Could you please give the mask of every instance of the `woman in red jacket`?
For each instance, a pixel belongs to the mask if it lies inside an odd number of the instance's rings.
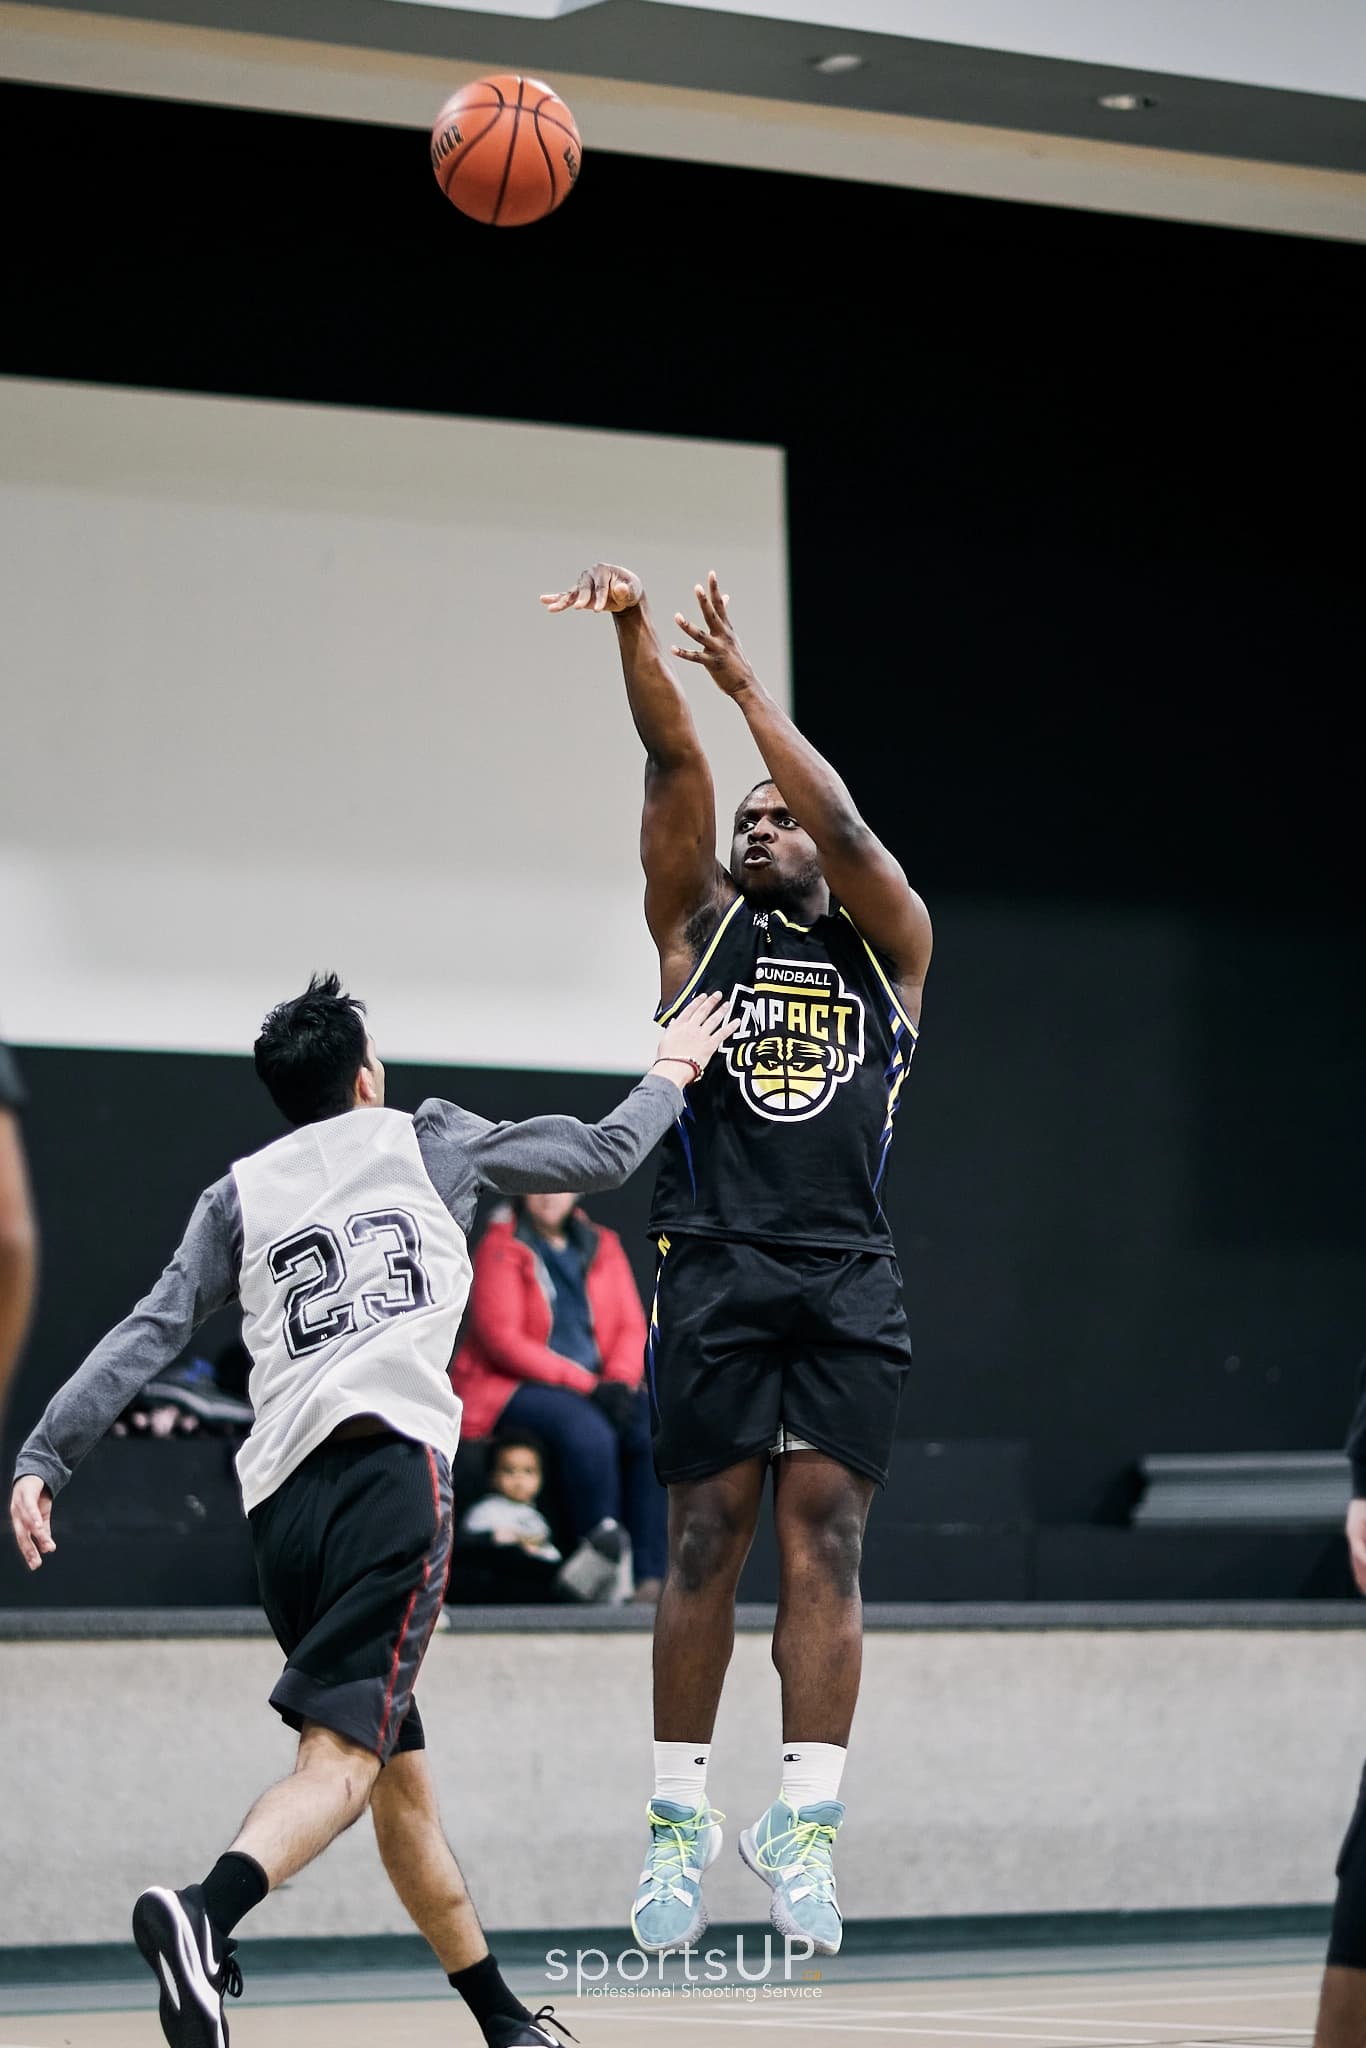
[[[589,1221],[571,1193],[528,1195],[493,1217],[476,1250],[467,1324],[450,1375],[464,1406],[463,1434],[483,1438],[504,1422],[538,1436],[552,1453],[575,1544],[607,1516],[623,1524],[631,1537],[637,1598],[658,1598],[666,1557],[667,1494],[654,1477],[648,1397],[643,1387],[645,1318],[633,1275],[618,1235]]]

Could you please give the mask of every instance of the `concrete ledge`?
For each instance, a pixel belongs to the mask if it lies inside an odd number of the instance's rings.
[[[1296,1602],[924,1603],[868,1604],[864,1624],[869,1632],[1193,1630],[1360,1630],[1366,1627],[1366,1602],[1305,1600]],[[255,1607],[189,1608],[0,1610],[0,1641],[186,1640],[270,1637],[264,1613]],[[573,1608],[530,1606],[447,1608],[441,1632],[468,1635],[650,1633],[655,1611],[647,1606]],[[768,1604],[738,1606],[737,1627],[741,1633],[770,1634],[776,1610]]]
[[[843,1788],[849,1818],[840,1843],[841,1891],[852,1923],[871,1912],[916,1921],[1002,1915],[1177,1912],[1327,1905],[1336,1854],[1360,1779],[1366,1641],[1356,1607],[1322,1627],[1222,1626],[1079,1626],[1046,1626],[1026,1608],[1007,1626],[874,1627],[866,1638],[862,1693]],[[209,1865],[259,1791],[291,1769],[295,1743],[266,1704],[282,1659],[254,1616],[251,1634],[228,1638],[217,1635],[0,1641],[0,1750],[23,1763],[6,1781],[0,1876],[8,1944],[124,1940],[130,1901],[146,1884],[186,1883]],[[451,1838],[488,1924],[498,1930],[555,1927],[567,1916],[618,1942],[639,1868],[651,1774],[649,1617],[614,1630],[490,1629],[482,1613],[433,1638],[418,1685],[431,1762]],[[735,1834],[772,1799],[781,1765],[780,1691],[765,1634],[754,1628],[738,1636],[714,1738],[710,1791],[726,1813],[728,1849],[707,1879],[716,1924],[757,1919],[763,1897],[734,1852]],[[260,1939],[401,1935],[408,1922],[384,1878],[371,1829],[360,1825],[260,1908]],[[580,1788],[570,1822],[548,1827],[567,1785]]]

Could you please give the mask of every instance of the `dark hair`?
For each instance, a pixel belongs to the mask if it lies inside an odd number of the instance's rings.
[[[275,1006],[266,1017],[254,1048],[255,1070],[283,1115],[293,1124],[302,1125],[335,1116],[352,1108],[356,1077],[368,1060],[363,1002],[343,992],[337,974],[313,975],[304,994]]]
[[[487,1460],[487,1475],[492,1476],[502,1452],[511,1449],[529,1450],[539,1459],[544,1474],[546,1463],[545,1448],[542,1441],[531,1432],[509,1428],[505,1433],[495,1435],[489,1442]]]

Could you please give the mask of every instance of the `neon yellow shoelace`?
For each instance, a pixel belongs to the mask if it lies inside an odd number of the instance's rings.
[[[689,1821],[681,1822],[659,1814],[650,1806],[647,1810],[647,1818],[654,1832],[648,1866],[651,1891],[666,1890],[687,1871],[689,1851],[696,1853],[697,1838],[703,1829],[724,1820],[726,1815],[711,1808],[702,1809]]]
[[[798,1821],[793,1827],[773,1836],[760,1848],[758,1859],[763,1867],[775,1871],[799,1865],[812,1884],[813,1895],[822,1903],[831,1903],[833,1896],[834,1878],[832,1856],[837,1830],[829,1824]]]

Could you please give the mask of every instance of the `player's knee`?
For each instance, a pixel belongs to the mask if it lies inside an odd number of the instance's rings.
[[[296,1765],[296,1775],[306,1773],[315,1781],[326,1784],[350,1820],[357,1818],[368,1806],[380,1769],[379,1758],[357,1745],[333,1735],[329,1732],[309,1729],[301,1742]]]
[[[861,1563],[863,1536],[863,1516],[856,1508],[838,1509],[818,1521],[802,1525],[797,1541],[804,1562],[840,1598],[853,1598],[857,1593]]]
[[[364,1760],[353,1762],[349,1760],[333,1767],[333,1779],[339,1799],[351,1822],[357,1819],[369,1806],[376,1781],[377,1768],[369,1768]]]
[[[743,1533],[736,1521],[723,1510],[708,1505],[689,1508],[674,1535],[671,1563],[674,1576],[685,1592],[698,1592],[728,1576],[737,1576],[744,1551]]]

